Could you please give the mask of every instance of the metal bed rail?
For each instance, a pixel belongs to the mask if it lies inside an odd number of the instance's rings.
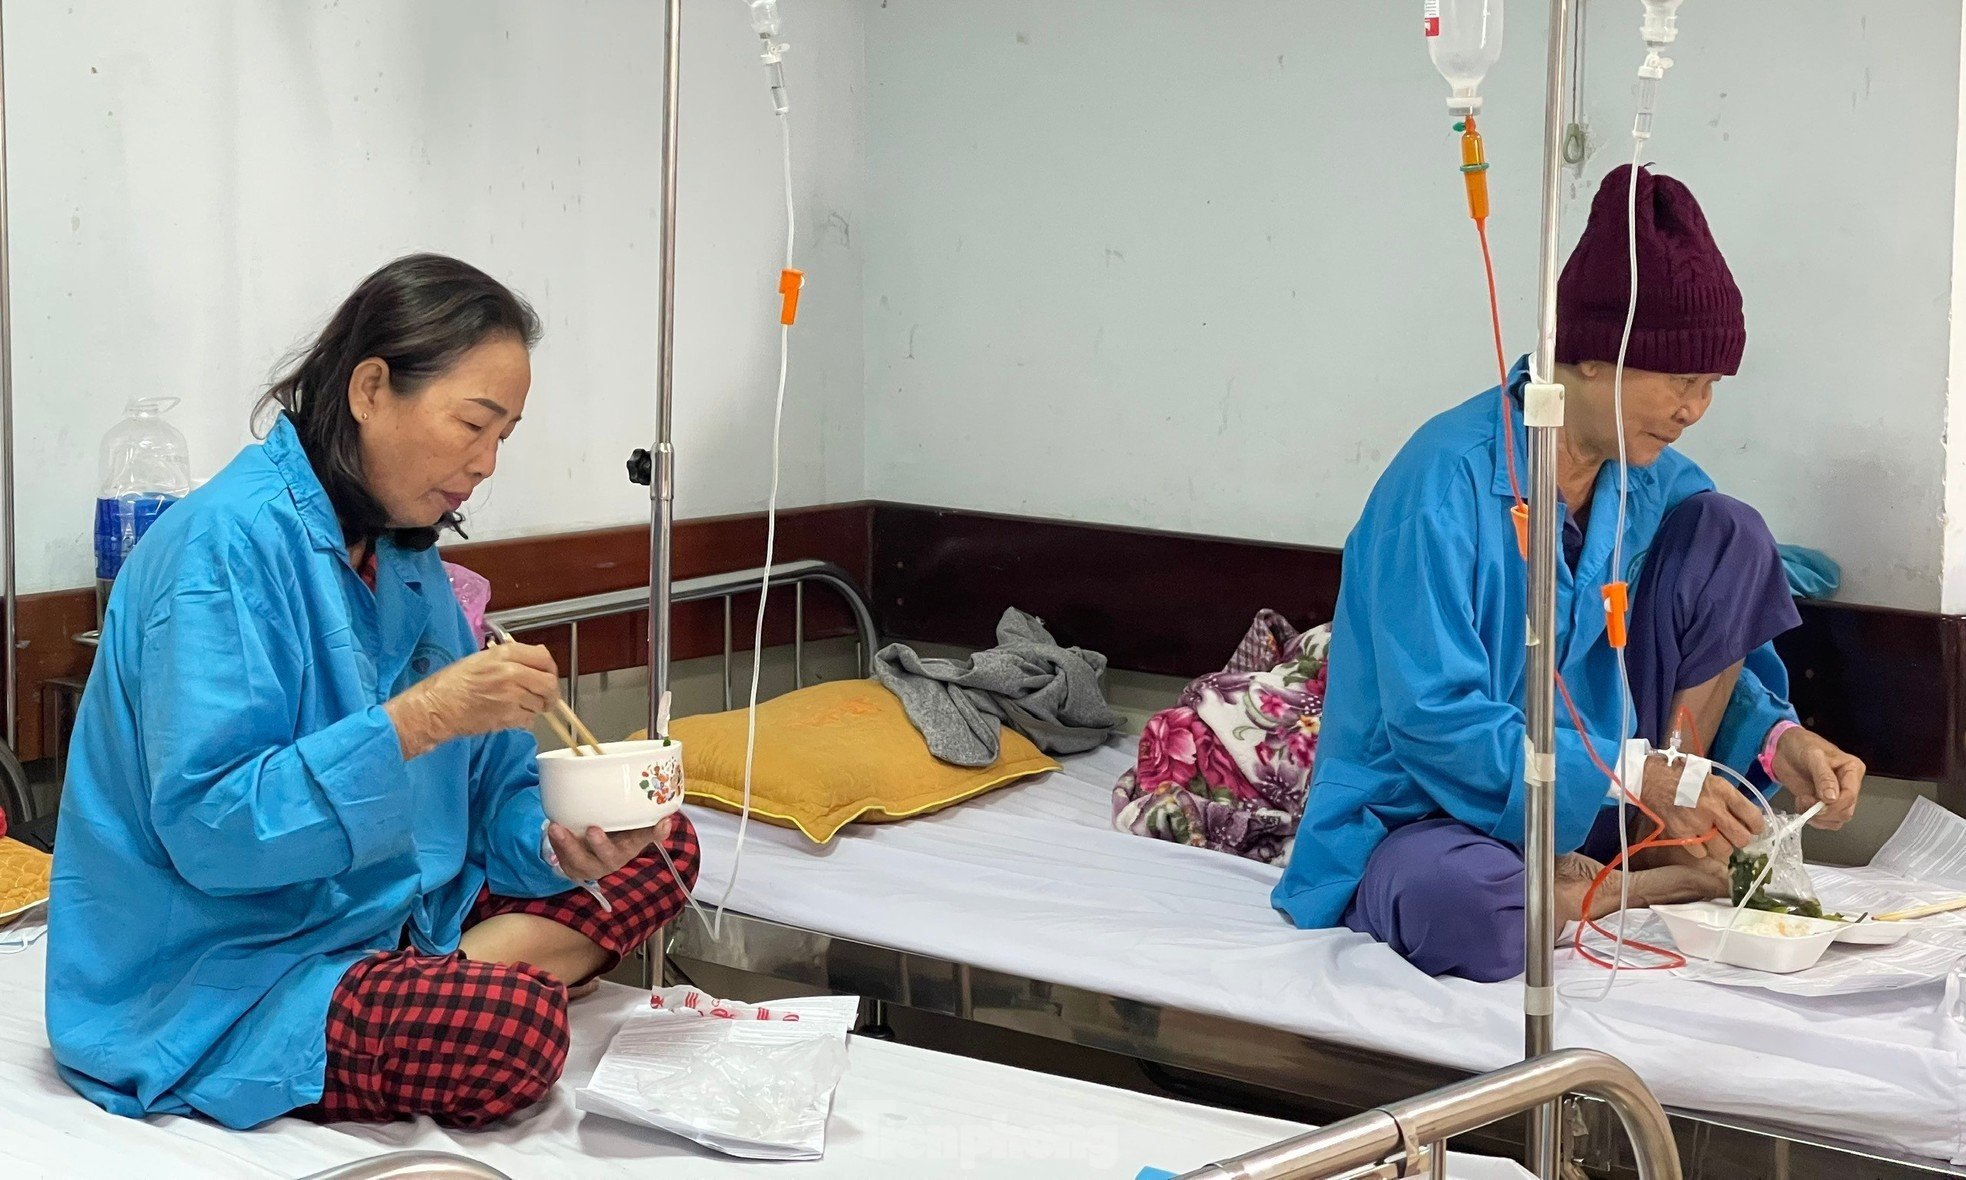
[[[568,705],[579,708],[580,623],[649,609],[651,596],[647,586],[493,612],[487,618],[517,635],[563,626],[569,628],[569,658],[566,673]],[[861,675],[870,675],[878,639],[869,604],[849,573],[837,564],[816,560],[802,560],[776,564],[769,569],[772,585],[790,585],[794,594],[794,680],[803,687],[805,645],[805,590],[810,583],[834,589],[852,613],[859,647],[857,663]],[[723,694],[725,709],[735,708],[735,693],[731,676],[735,652],[734,600],[740,595],[755,590],[767,572],[762,567],[679,580],[673,584],[670,600],[677,604],[721,599],[723,610]]]
[[[564,626],[569,628],[568,704],[578,707],[579,624],[649,609],[651,594],[646,586],[490,612],[487,619],[518,635]],[[769,575],[774,586],[791,585],[794,595],[794,645],[795,677],[802,685],[805,642],[805,591],[808,584],[820,584],[836,591],[853,614],[859,648],[858,665],[862,674],[870,674],[878,636],[867,599],[848,571],[834,563],[817,560],[799,560],[772,565]],[[735,653],[734,599],[757,588],[767,571],[762,567],[685,579],[672,585],[672,603],[723,600],[725,708],[735,707],[730,675]],[[100,632],[93,630],[74,635],[75,642],[91,649],[99,646]]]
[[[507,1174],[487,1165],[460,1155],[431,1151],[406,1151],[388,1154],[346,1164],[312,1174],[302,1180],[512,1180]]]
[[[1352,1119],[1185,1174],[1177,1180],[1368,1180],[1426,1176],[1446,1177],[1447,1140],[1515,1115],[1561,1101],[1568,1094],[1584,1094],[1601,1100],[1617,1115],[1633,1147],[1639,1180],[1681,1180],[1682,1174],[1675,1142],[1665,1111],[1633,1071],[1617,1059],[1592,1050],[1573,1049],[1557,1052],[1358,1115]]]
[[[568,705],[578,710],[581,672],[580,624],[649,609],[651,594],[645,586],[488,613],[488,618],[514,634],[527,634],[563,626],[569,628],[568,665],[564,670]],[[793,674],[796,685],[805,685],[806,621],[806,589],[810,584],[830,588],[843,600],[853,617],[858,647],[856,665],[860,675],[870,675],[879,637],[867,599],[849,572],[835,563],[817,560],[798,560],[772,565],[769,576],[774,587],[790,586],[794,600]],[[670,601],[677,603],[723,600],[723,702],[726,710],[736,707],[736,692],[731,678],[736,651],[735,598],[755,590],[767,571],[762,567],[685,579],[674,584]],[[0,756],[0,804],[17,823],[38,818],[23,775],[9,768],[6,756]],[[94,630],[74,635],[75,642],[92,650],[100,645],[100,632]]]

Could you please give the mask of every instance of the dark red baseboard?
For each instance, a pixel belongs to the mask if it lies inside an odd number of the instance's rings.
[[[445,546],[444,557],[484,574],[495,586],[495,610],[647,585],[649,541],[646,525]],[[44,736],[44,684],[60,678],[84,678],[93,653],[72,638],[95,626],[93,588],[24,596],[19,603],[19,757],[29,761],[49,754]],[[791,510],[781,514],[777,550],[778,560],[825,559],[846,567],[863,586],[869,581],[871,505],[848,504]],[[765,530],[761,513],[678,522],[674,554],[676,577],[686,578],[757,566],[762,562]],[[582,671],[597,672],[647,664],[646,611],[583,624],[581,638]],[[723,650],[723,620],[717,603],[696,603],[677,608],[673,648],[679,660],[711,655]],[[808,598],[808,636],[850,635],[850,615],[828,595],[814,594]],[[788,642],[793,628],[789,595],[775,601],[767,630],[772,642]],[[568,654],[565,628],[527,637],[548,644],[564,667]],[[749,623],[737,627],[739,646],[749,649]],[[736,603],[741,616],[755,609],[755,597]]]
[[[1189,677],[1220,666],[1258,609],[1274,608],[1304,626],[1328,620],[1336,602],[1340,560],[1336,550],[901,505],[857,503],[787,511],[780,520],[779,557],[833,560],[866,586],[881,632],[889,638],[976,647],[989,646],[1002,611],[1011,604],[1044,617],[1063,641],[1105,652],[1117,668]],[[1865,758],[1877,775],[1938,783],[1943,803],[1966,812],[1966,617],[1831,604],[1806,604],[1801,628],[1777,642],[1794,680],[1792,695],[1806,722]],[[484,573],[497,588],[496,608],[522,606],[647,584],[648,529],[638,526],[451,546],[445,556]],[[42,685],[52,678],[84,674],[89,656],[71,637],[93,625],[92,590],[26,596],[21,600],[21,755],[42,756]],[[759,514],[680,522],[676,534],[676,574],[683,578],[756,566],[761,561],[765,526]],[[583,671],[631,667],[646,663],[645,613],[582,625]],[[676,656],[689,659],[722,651],[724,620],[716,603],[679,607],[675,621]],[[849,617],[828,595],[809,595],[808,635],[850,634]],[[791,635],[789,595],[773,613],[769,634],[778,643]],[[564,633],[539,636],[566,657]],[[748,646],[748,625],[738,626],[738,646]]]
[[[874,509],[874,606],[885,636],[987,647],[1004,606],[1013,604],[1047,619],[1062,641],[1105,652],[1116,667],[1190,677],[1220,667],[1258,609],[1276,608],[1301,626],[1328,621],[1335,606],[1341,563],[1336,550],[885,504]],[[1866,759],[1874,774],[1939,784],[1942,802],[1966,813],[1966,617],[1811,602],[1802,606],[1803,625],[1776,643],[1793,677],[1792,696],[1805,722]]]

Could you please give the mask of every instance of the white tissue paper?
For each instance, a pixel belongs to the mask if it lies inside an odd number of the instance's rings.
[[[857,997],[812,997],[756,1006],[716,999],[689,987],[654,991],[649,1008],[629,1019],[613,1039],[590,1084],[575,1093],[575,1106],[584,1111],[667,1131],[729,1155],[754,1159],[807,1160],[822,1158],[833,1096],[847,1063],[846,1037],[858,1016]]]

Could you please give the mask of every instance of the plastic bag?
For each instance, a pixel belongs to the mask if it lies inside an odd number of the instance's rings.
[[[481,646],[488,640],[489,634],[485,620],[492,594],[491,586],[487,579],[465,567],[446,562],[443,567],[473,634]]]
[[[687,987],[655,992],[649,1008],[623,1025],[588,1085],[576,1092],[576,1106],[582,1110],[668,1131],[729,1155],[761,1159],[805,1160],[822,1158],[833,1096],[849,1062],[846,1037],[857,1015],[858,1000],[851,997],[814,997],[754,1006],[721,1000]]]
[[[799,1142],[815,1129],[823,1131],[825,1111],[848,1063],[845,1038],[814,1036],[792,1025],[707,1020],[676,1036],[675,1044],[696,1049],[682,1060],[680,1070],[663,1077],[644,1076],[638,1080],[645,1108],[685,1114],[698,1133],[762,1144]]]
[[[1757,910],[1816,918],[1824,917],[1821,902],[1805,866],[1802,847],[1802,825],[1793,823],[1792,815],[1777,813],[1769,818],[1762,834],[1730,857],[1731,904]],[[1773,838],[1776,832],[1784,833],[1778,841]]]

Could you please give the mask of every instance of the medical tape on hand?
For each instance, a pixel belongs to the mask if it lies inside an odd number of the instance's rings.
[[[1631,738],[1624,743],[1619,770],[1621,782],[1612,784],[1608,792],[1609,798],[1622,802],[1637,799],[1641,794],[1646,762],[1650,752],[1649,744],[1642,738]]]
[[[1707,779],[1712,773],[1713,763],[1708,759],[1689,755],[1682,770],[1676,792],[1675,805],[1681,808],[1692,808],[1698,806]]]

